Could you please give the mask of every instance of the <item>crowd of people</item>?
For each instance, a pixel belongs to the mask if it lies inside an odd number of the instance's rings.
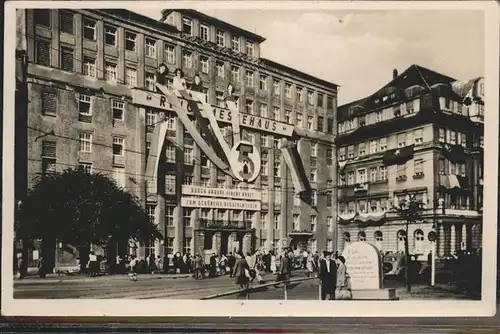
[[[114,263],[107,260],[107,272],[111,274],[131,274],[135,276],[146,273],[159,274],[187,274],[198,280],[206,278],[211,278],[223,275],[228,275],[235,278],[235,283],[242,288],[248,287],[250,283],[255,281],[263,283],[262,273],[268,273],[276,275],[275,282],[288,284],[294,269],[305,269],[307,277],[319,277],[321,284],[321,291],[322,299],[347,299],[350,291],[347,269],[345,265],[345,259],[336,252],[314,252],[304,251],[300,254],[286,247],[280,254],[262,249],[254,252],[221,254],[213,253],[205,260],[201,254],[183,254],[179,252],[162,257],[151,254],[147,257],[139,258],[133,255],[123,257],[117,256]],[[93,277],[100,273],[101,267],[98,256],[91,251],[87,263],[81,263],[78,259],[76,271],[82,274],[87,274]],[[46,277],[42,258],[39,259],[39,273],[41,277]]]

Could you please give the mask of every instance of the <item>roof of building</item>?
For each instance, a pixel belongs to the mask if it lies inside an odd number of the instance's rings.
[[[141,22],[147,25],[160,30],[173,33],[179,33],[179,30],[175,27],[171,25],[140,14],[129,10],[123,9],[100,9],[98,10],[111,15],[117,16],[123,19],[130,20],[136,22]]]
[[[99,11],[118,17],[125,20],[129,20],[135,22],[139,22],[156,29],[175,34],[180,34],[180,31],[174,26],[165,22],[159,21],[132,11],[123,9],[99,9]],[[320,85],[334,89],[338,89],[339,85],[324,80],[290,67],[265,58],[261,58],[254,60],[254,64],[259,64],[263,66],[267,66],[276,70],[285,72],[286,74],[298,76],[302,79],[310,81]],[[198,17],[202,19],[206,22],[212,22],[217,25],[223,25],[234,31],[239,31],[239,33],[249,36],[259,42],[266,41],[263,37],[252,33],[202,13],[195,10],[185,9],[173,10],[175,9],[166,9],[162,11],[162,20],[164,20],[168,14],[174,11],[178,11],[182,13],[186,13],[192,17]],[[199,39],[185,35],[183,38],[188,40],[193,43],[207,43]],[[234,57],[238,57],[242,58],[247,57],[243,54],[238,54],[227,48],[227,52],[231,53]]]
[[[325,86],[334,88],[335,89],[339,87],[339,85],[330,82],[313,76],[309,74],[302,72],[298,70],[276,62],[265,58],[260,58],[259,60],[261,64],[272,67],[290,74],[300,76],[301,78],[309,80],[320,84]]]
[[[473,89],[475,85],[481,78],[482,77],[478,77],[476,78],[464,81],[456,81],[452,84],[452,88],[455,93],[463,98],[467,96],[472,89]],[[475,92],[471,93],[474,94]]]
[[[220,27],[224,27],[232,31],[237,32],[245,36],[249,37],[253,40],[259,43],[266,40],[264,37],[226,22],[192,9],[165,9],[161,11],[162,17],[161,21],[164,21],[166,18],[166,16],[173,12],[180,12],[181,14],[185,14],[202,20],[206,22],[209,22]]]
[[[413,64],[402,73],[398,75],[385,85],[378,90],[373,94],[369,96],[343,105],[338,107],[338,120],[341,121],[346,119],[349,115],[349,109],[354,106],[358,105],[360,112],[367,111],[377,108],[383,107],[384,104],[375,101],[391,93],[399,93],[410,87],[419,87],[430,90],[432,86],[442,84],[450,87],[452,83],[456,81],[456,79],[421,66]]]

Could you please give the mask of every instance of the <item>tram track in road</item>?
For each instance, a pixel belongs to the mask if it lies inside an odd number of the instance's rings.
[[[214,278],[208,278],[201,280],[196,280],[189,278],[177,280],[165,279],[152,279],[149,277],[142,279],[140,274],[138,280],[134,281],[129,280],[126,275],[119,279],[72,282],[68,280],[65,285],[57,281],[40,284],[15,284],[14,289],[14,298],[57,299],[66,299],[70,298],[87,299],[119,299],[124,298],[143,299],[166,298],[190,298],[198,299],[206,295],[214,294],[239,288],[234,283],[234,279],[227,276],[222,276]],[[265,275],[263,278],[270,282],[275,277],[271,275]]]

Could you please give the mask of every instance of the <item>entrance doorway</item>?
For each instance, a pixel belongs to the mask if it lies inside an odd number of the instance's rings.
[[[225,232],[224,232],[222,233],[221,234],[221,239],[220,250],[220,254],[222,254],[226,255],[228,252],[228,243],[229,233]]]

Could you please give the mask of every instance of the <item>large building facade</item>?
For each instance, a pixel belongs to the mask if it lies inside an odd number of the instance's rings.
[[[26,189],[35,186],[38,175],[80,166],[91,172],[106,173],[127,191],[136,194],[164,235],[164,239],[150,245],[131,245],[137,255],[181,253],[248,251],[258,248],[279,249],[286,245],[314,250],[336,249],[336,224],[335,193],[321,190],[332,189],[336,175],[336,164],[333,144],[336,131],[337,86],[267,59],[260,57],[260,45],[265,38],[193,10],[165,10],[160,22],[126,10],[86,10],[28,9],[18,11],[18,48],[25,51],[25,60],[18,63],[25,74],[18,76],[19,88],[28,99],[19,99],[16,108],[20,115],[25,114],[27,170],[19,176],[17,200],[22,200]],[[234,84],[237,109],[243,114],[254,115],[273,125],[292,126],[293,132],[288,141],[296,151],[298,173],[290,168],[281,133],[264,127],[241,124],[241,137],[259,150],[261,169],[253,182],[242,182],[221,171],[202,151],[173,110],[153,108],[133,100],[133,91],[155,95],[155,73],[161,63],[169,68],[167,84],[171,86],[174,69],[182,68],[189,87],[196,72],[201,76],[208,102],[223,109],[227,84]],[[155,146],[155,127],[161,122],[167,122],[166,143],[161,154],[161,183],[148,181],[146,172],[150,148]],[[199,201],[199,189],[210,190],[209,197],[218,201]],[[300,173],[307,187],[297,190],[297,177]],[[231,138],[227,124],[221,124],[222,129]],[[253,204],[244,203],[247,196],[252,196]]]
[[[375,245],[384,252],[404,252],[405,222],[393,211],[410,196],[423,203],[422,220],[409,225],[408,236],[410,253],[418,256],[420,260],[426,260],[433,246],[429,240],[429,232],[434,230],[437,234],[436,252],[439,257],[451,256],[456,250],[470,250],[481,247],[483,192],[483,152],[484,78],[462,82],[414,64],[400,75],[394,69],[393,80],[370,96],[339,107],[338,112],[338,134],[336,141],[338,164],[338,245],[342,250],[348,242],[366,241]]]

